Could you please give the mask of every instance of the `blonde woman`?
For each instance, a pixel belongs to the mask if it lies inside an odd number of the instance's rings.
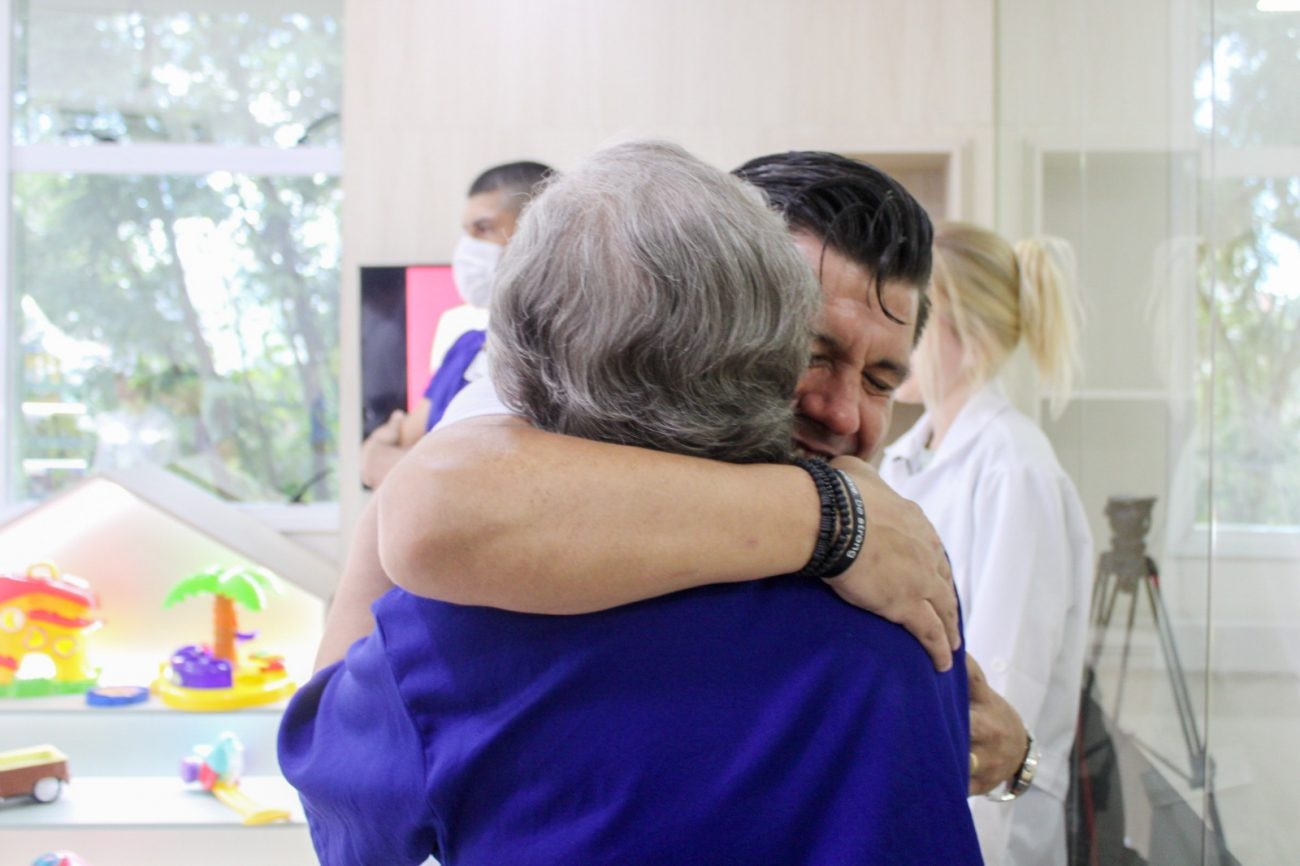
[[[912,356],[913,375],[898,393],[899,401],[925,403],[925,415],[887,451],[881,474],[899,493],[919,503],[946,545],[964,613],[967,649],[981,662],[991,686],[1011,702],[1032,732],[1039,757],[1033,786],[1011,801],[970,800],[987,863],[1041,866],[1066,863],[1064,803],[1069,781],[1069,755],[1075,731],[1092,566],[1092,542],[1077,492],[1038,426],[1011,405],[996,377],[1017,348],[1024,345],[1050,395],[1053,413],[1063,410],[1078,370],[1079,303],[1070,282],[1070,247],[1060,240],[1025,240],[1013,246],[994,232],[969,224],[949,223],[938,226],[934,243],[933,309],[928,327]]]

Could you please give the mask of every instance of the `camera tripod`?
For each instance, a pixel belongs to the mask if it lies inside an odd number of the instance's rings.
[[[1095,672],[1120,595],[1129,596],[1129,605],[1123,635],[1113,718],[1118,723],[1126,682],[1133,634],[1140,595],[1145,595],[1152,619],[1155,624],[1188,756],[1189,770],[1185,772],[1173,762],[1148,746],[1144,746],[1149,753],[1195,789],[1206,789],[1207,818],[1215,836],[1220,855],[1229,862],[1214,790],[1214,765],[1198,727],[1193,704],[1161,591],[1158,567],[1146,550],[1145,537],[1150,525],[1155,497],[1109,497],[1105,510],[1112,532],[1111,549],[1100,555],[1092,598],[1091,623],[1093,639],[1089,665],[1090,671]]]

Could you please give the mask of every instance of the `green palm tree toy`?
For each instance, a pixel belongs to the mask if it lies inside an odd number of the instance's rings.
[[[292,693],[296,686],[285,672],[281,656],[253,653],[243,657],[237,650],[237,642],[255,636],[239,632],[237,608],[258,612],[265,609],[269,596],[282,592],[279,580],[269,572],[251,567],[214,565],[178,580],[164,600],[164,610],[195,596],[210,595],[213,599],[213,639],[210,646],[191,645],[178,649],[167,663],[154,687],[164,703],[178,709],[194,711],[224,711],[274,702]]]

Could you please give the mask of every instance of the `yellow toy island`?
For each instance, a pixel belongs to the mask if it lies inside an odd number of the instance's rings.
[[[226,711],[271,703],[290,695],[297,686],[286,674],[281,656],[258,653],[242,654],[237,651],[237,643],[252,641],[257,634],[238,631],[237,606],[256,612],[264,609],[269,593],[280,591],[278,580],[268,573],[255,568],[212,566],[179,581],[164,600],[164,609],[197,595],[210,595],[213,599],[213,642],[209,645],[187,645],[174,652],[153,687],[163,702],[176,709],[201,712]]]

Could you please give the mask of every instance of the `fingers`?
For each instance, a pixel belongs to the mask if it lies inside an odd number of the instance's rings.
[[[918,639],[927,653],[931,658],[936,670],[942,672],[950,670],[952,666],[953,649],[947,631],[941,618],[932,605],[924,601],[913,605],[906,615],[899,618],[898,622]]]
[[[953,652],[960,648],[962,641],[959,606],[949,561],[936,535],[932,543],[936,554],[933,563],[934,576],[926,599],[938,617],[944,630],[947,644]],[[950,664],[941,670],[947,670]]]
[[[385,422],[371,434],[376,440],[391,445],[395,445],[399,443],[401,432],[402,424],[406,416],[405,412],[401,410],[395,410]]]
[[[988,742],[998,735],[999,731],[995,722],[985,713],[980,712],[973,707],[970,716],[970,738],[972,751],[978,752],[987,747]],[[985,760],[986,764],[991,762]]]
[[[988,793],[998,786],[1001,780],[997,779],[986,769],[980,766],[980,760],[974,751],[971,755],[972,768],[968,789],[968,793],[972,796]]]
[[[953,652],[962,645],[959,609],[950,566],[936,531],[916,504],[898,495],[884,483],[870,465],[849,456],[834,459],[831,465],[854,476],[866,504],[868,527],[861,564],[829,583],[848,601],[906,627],[922,644],[939,672],[951,669]]]
[[[938,574],[944,585],[943,589],[935,605],[937,611],[942,619],[947,632],[949,641],[954,650],[960,648],[962,642],[961,635],[961,626],[958,602],[950,562],[945,551],[938,565]]]

